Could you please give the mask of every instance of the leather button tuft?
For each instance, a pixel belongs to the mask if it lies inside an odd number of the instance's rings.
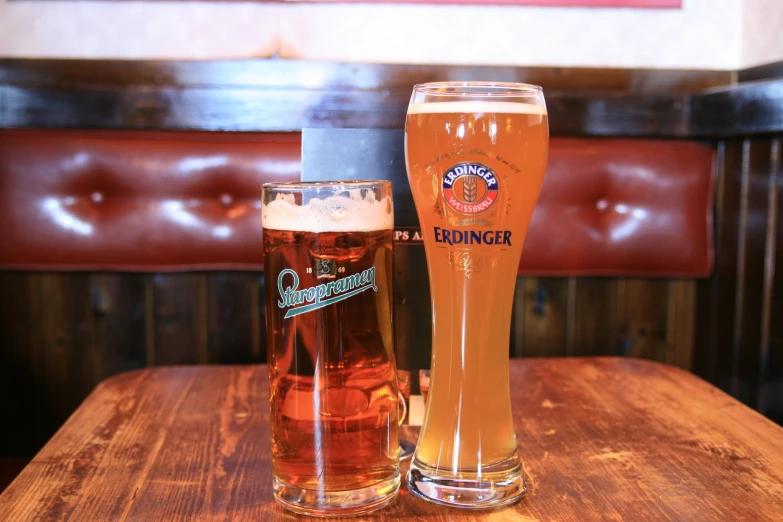
[[[225,207],[229,206],[233,203],[233,199],[231,195],[227,193],[222,193],[219,198],[220,203]]]
[[[100,204],[103,202],[104,198],[103,194],[97,191],[92,193],[90,197],[91,201],[95,204]]]
[[[609,206],[608,202],[604,199],[601,199],[596,202],[596,206],[597,210],[601,211],[605,211],[607,210]]]

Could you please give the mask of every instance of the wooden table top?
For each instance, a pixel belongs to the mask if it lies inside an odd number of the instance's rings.
[[[783,429],[690,373],[667,365],[625,358],[515,359],[511,366],[512,393],[517,432],[529,479],[529,491],[518,505],[491,511],[469,512],[433,506],[402,490],[397,503],[364,520],[448,521],[689,520],[783,520]],[[266,366],[200,366],[146,369],[115,376],[100,385],[0,497],[0,520],[17,522],[47,520],[92,521],[255,521],[300,519],[277,506],[272,497],[268,417],[268,383]]]

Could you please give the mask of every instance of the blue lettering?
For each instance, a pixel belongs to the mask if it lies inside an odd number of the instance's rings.
[[[347,277],[346,278],[348,281],[348,287],[349,291],[351,289],[360,287],[362,278],[361,274],[355,274]]]
[[[292,300],[290,294],[293,290],[294,292],[298,286],[299,282],[298,274],[294,270],[286,269],[279,274],[278,281],[278,289],[284,300],[278,301],[278,307],[283,308],[289,306]],[[286,274],[291,274],[293,278],[292,283],[285,291],[283,287],[283,279]]]
[[[373,266],[363,271],[325,284],[316,285],[302,290],[297,290],[299,282],[298,274],[292,269],[283,269],[278,277],[278,289],[281,298],[277,303],[280,308],[288,308],[295,307],[286,312],[285,318],[291,317],[312,311],[352,297],[352,296],[370,289],[378,291],[376,284],[376,267]],[[293,278],[290,286],[284,287],[284,279],[289,275]],[[333,293],[337,296],[326,299],[325,298]],[[315,270],[320,269],[317,264]],[[295,305],[303,305],[296,308]]]
[[[503,245],[512,246],[512,231],[504,230],[495,230],[479,231],[473,230],[445,229],[438,227],[434,227],[435,242],[440,243],[445,243],[451,245],[458,245],[462,244],[469,245]],[[329,295],[331,292],[328,286],[325,295]],[[319,298],[323,296],[319,293]]]
[[[443,241],[444,243],[448,243],[449,245],[453,245],[453,244],[450,237],[450,231],[445,229],[442,231]]]

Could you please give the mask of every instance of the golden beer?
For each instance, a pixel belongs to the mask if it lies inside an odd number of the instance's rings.
[[[263,211],[267,326],[270,390],[270,425],[275,498],[289,510],[321,516],[366,513],[389,503],[399,488],[398,403],[396,368],[392,339],[392,236],[393,220],[389,182],[338,182],[334,186],[321,184],[265,185]]]
[[[524,480],[511,411],[509,381],[509,337],[515,281],[527,229],[543,181],[548,155],[548,121],[542,95],[538,88],[516,84],[426,84],[415,89],[406,123],[406,154],[409,179],[424,238],[432,297],[433,335],[431,381],[424,422],[408,480],[411,490],[433,501],[462,507],[483,508],[514,502],[524,493]]]

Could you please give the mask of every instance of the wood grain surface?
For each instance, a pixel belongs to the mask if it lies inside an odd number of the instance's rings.
[[[518,505],[493,511],[467,512],[437,507],[416,498],[403,489],[396,503],[365,520],[482,520],[486,521],[621,520],[782,520],[783,508],[783,429],[690,373],[664,364],[624,358],[566,358],[512,360],[512,393],[517,432],[529,479],[529,492]],[[174,367],[138,370],[114,377],[102,383],[0,497],[0,521],[172,521],[176,520],[225,521],[296,520],[272,499],[268,419],[268,383],[266,366]],[[405,436],[415,438],[416,433],[409,429]]]
[[[195,62],[153,62],[102,60],[56,60],[0,59],[0,96],[4,109],[0,114],[0,129],[68,128],[242,131],[300,131],[304,128],[331,127],[358,128],[401,128],[413,84],[449,80],[519,81],[541,85],[546,90],[551,132],[556,135],[695,137],[740,136],[783,131],[782,79],[766,76],[774,71],[748,73],[759,80],[737,85],[735,71],[632,70],[583,68],[538,68],[367,64],[315,62],[291,59],[273,59]]]

